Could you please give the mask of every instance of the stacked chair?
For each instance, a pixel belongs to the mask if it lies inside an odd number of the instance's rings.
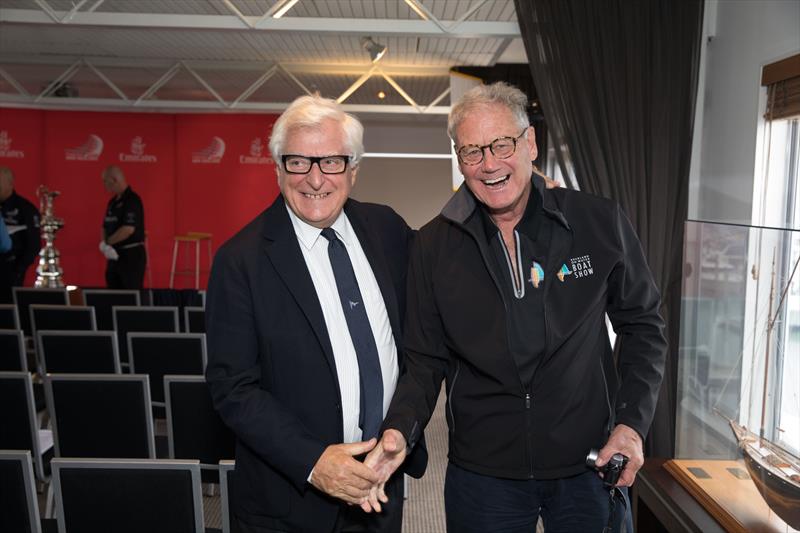
[[[84,290],[81,305],[71,305],[67,290],[14,288],[14,305],[0,305],[0,484],[0,531],[49,532],[206,531],[203,516],[203,483],[208,494],[219,484],[223,532],[231,530],[227,505],[235,439],[214,410],[204,376],[207,358],[204,307],[191,305],[205,300],[200,296],[184,305],[140,305],[155,300],[139,291]],[[41,504],[37,493],[46,495]]]

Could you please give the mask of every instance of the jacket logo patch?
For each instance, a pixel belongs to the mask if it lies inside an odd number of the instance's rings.
[[[575,278],[580,278],[590,276],[594,274],[593,268],[590,255],[587,254],[579,257],[571,258],[569,260],[572,272]]]
[[[566,276],[571,275],[573,272],[569,270],[566,264],[562,264],[562,266],[558,272],[557,271],[557,276],[559,280],[559,281],[563,283]]]
[[[539,262],[533,261],[530,271],[531,272],[531,276],[529,280],[532,283],[533,287],[538,289],[540,285],[544,279],[544,271]]]

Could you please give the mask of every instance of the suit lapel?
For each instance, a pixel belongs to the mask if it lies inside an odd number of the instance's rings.
[[[282,196],[280,195],[265,214],[262,235],[264,236],[263,249],[275,270],[305,315],[321,346],[333,376],[338,385],[338,379],[334,357],[322,310],[313,284]],[[263,295],[265,299],[270,295]]]
[[[349,200],[345,206],[345,212],[357,236],[379,286],[391,325],[395,342],[399,344],[401,340],[401,335],[399,309],[395,289],[385,255],[374,226],[369,224],[369,220],[354,201]]]

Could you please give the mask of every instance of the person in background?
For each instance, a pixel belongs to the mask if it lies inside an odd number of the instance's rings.
[[[12,302],[11,288],[15,286],[23,286],[27,270],[35,260],[41,248],[40,235],[40,215],[38,209],[29,201],[21,196],[15,191],[14,184],[15,176],[9,167],[1,166],[0,171],[0,212],[11,240],[11,246],[6,252],[0,252],[0,302]]]
[[[620,206],[609,200],[562,188],[548,188],[531,166],[538,153],[526,111],[527,98],[521,91],[502,82],[469,90],[451,109],[448,128],[465,181],[439,215],[419,231],[411,253],[405,339],[407,370],[401,377],[383,426],[382,438],[364,462],[386,479],[415,444],[433,411],[442,382],[446,378],[449,461],[444,489],[448,532],[533,532],[540,514],[547,532],[619,530],[624,512],[611,513],[610,490],[585,462],[590,449],[600,449],[596,465],[604,466],[615,453],[629,458],[617,485],[623,494],[643,463],[643,441],[652,420],[665,363],[664,323],[659,315],[660,298],[636,234]],[[364,508],[378,511],[387,499],[378,482]],[[613,357],[605,322],[607,313],[620,341],[617,357]]]
[[[112,194],[107,206],[102,231],[102,239],[99,246],[100,250],[107,259],[107,264],[105,274],[106,284],[109,289],[142,289],[147,259],[144,244],[145,235],[144,224],[144,210],[141,198],[129,187],[122,169],[114,164],[103,169],[102,177],[105,189]]]
[[[215,407],[238,438],[231,504],[234,527],[243,533],[292,532],[400,532],[403,507],[403,475],[387,478],[385,488],[393,500],[378,514],[365,514],[357,504],[364,503],[378,476],[358,459],[373,447],[403,364],[401,325],[405,309],[408,248],[413,233],[400,216],[386,206],[358,202],[349,198],[363,151],[363,127],[354,117],[343,112],[336,102],[316,96],[304,96],[294,101],[275,123],[269,145],[276,164],[280,194],[273,204],[220,248],[213,263],[208,290],[207,327],[209,358],[206,375]],[[423,474],[428,456],[422,444],[418,444],[405,463],[404,471],[417,477]]]
[[[12,243],[10,236],[3,217],[0,217],[0,253],[5,253],[11,249]]]

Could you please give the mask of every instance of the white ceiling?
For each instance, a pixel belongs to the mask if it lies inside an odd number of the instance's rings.
[[[500,62],[526,62],[512,0],[416,0],[429,19],[425,21],[402,0],[300,0],[279,20],[267,15],[285,0],[22,0],[0,0],[0,105],[78,106],[242,110],[278,109],[306,91],[337,98],[374,66],[360,40],[367,35],[389,48],[370,75],[343,103],[357,111],[443,113],[449,105],[449,69],[454,66],[490,66]],[[41,94],[50,83],[66,73],[70,84],[77,89],[79,98],[56,98]],[[261,78],[269,78],[248,95],[244,92]],[[158,88],[152,85],[172,70],[173,75]],[[385,91],[386,99],[377,99],[377,92]]]

